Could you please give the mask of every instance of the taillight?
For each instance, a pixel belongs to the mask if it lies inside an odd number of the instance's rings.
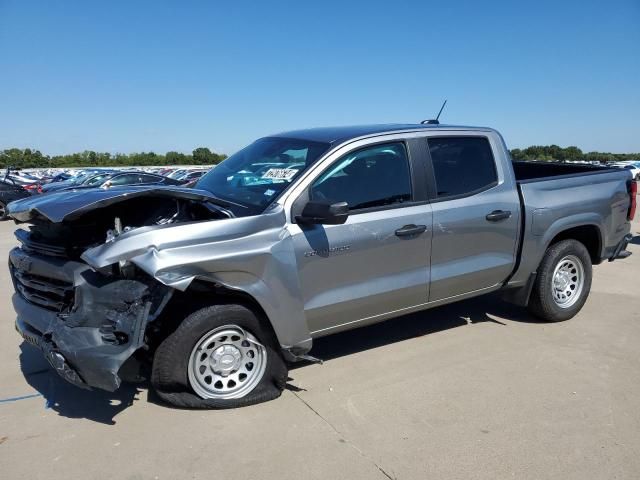
[[[628,213],[628,219],[629,221],[633,220],[636,211],[637,203],[637,199],[638,187],[637,182],[632,180],[629,184],[630,205]]]

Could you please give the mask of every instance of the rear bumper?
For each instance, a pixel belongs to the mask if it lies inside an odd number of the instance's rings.
[[[633,237],[631,233],[629,233],[624,236],[616,246],[612,254],[608,259],[610,262],[619,259],[624,259],[630,256],[633,253],[626,250],[627,245],[630,243]]]

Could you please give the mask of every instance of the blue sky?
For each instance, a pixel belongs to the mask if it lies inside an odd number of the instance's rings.
[[[188,152],[199,145],[229,154],[259,136],[294,128],[349,124],[411,122],[434,116],[444,98],[450,100],[441,120],[448,123],[492,126],[500,130],[511,148],[539,144],[577,145],[585,150],[640,152],[640,0],[470,1],[293,1],[289,2],[143,1],[0,0],[0,148],[31,146],[53,154],[85,150],[118,152],[175,150]]]

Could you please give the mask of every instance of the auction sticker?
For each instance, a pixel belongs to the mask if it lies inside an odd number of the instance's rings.
[[[299,169],[283,168],[271,168],[265,172],[262,176],[263,179],[284,180],[289,181],[298,173]]]

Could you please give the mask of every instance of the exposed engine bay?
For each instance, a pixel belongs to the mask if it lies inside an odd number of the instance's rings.
[[[40,212],[30,212],[28,229],[18,229],[15,234],[22,246],[10,252],[9,265],[16,293],[13,300],[15,309],[20,313],[16,326],[25,333],[24,337],[39,346],[55,370],[68,381],[82,387],[92,386],[108,390],[117,390],[121,381],[119,374],[121,367],[140,348],[148,348],[148,324],[159,317],[175,290],[162,284],[129,262],[121,261],[100,269],[94,269],[81,260],[81,255],[88,249],[115,242],[119,236],[143,227],[158,227],[181,223],[223,219],[233,217],[228,211],[218,205],[198,199],[151,194],[146,196],[127,196],[111,197],[108,204],[84,212],[64,211],[60,222],[54,222]],[[28,325],[19,317],[29,318]]]
[[[85,214],[74,220],[54,223],[43,217],[33,217],[27,235],[20,233],[15,234],[26,249],[38,253],[77,259],[84,250],[113,241],[121,234],[143,226],[156,226],[180,223],[230,218],[231,214],[222,208],[209,203],[166,197],[141,197],[114,204]]]

